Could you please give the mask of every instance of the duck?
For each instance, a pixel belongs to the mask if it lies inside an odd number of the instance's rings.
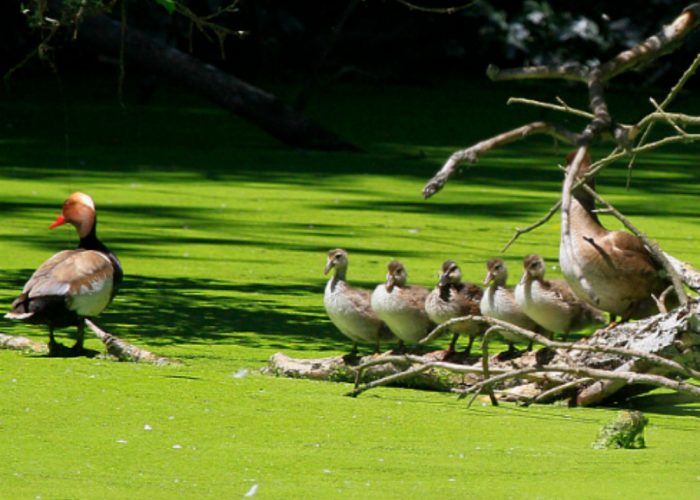
[[[537,331],[537,323],[526,315],[516,302],[513,289],[507,286],[508,270],[504,261],[499,258],[492,258],[487,263],[487,273],[483,283],[488,286],[484,293],[480,303],[480,309],[482,315],[500,320],[531,331]],[[523,340],[519,335],[500,329],[500,334],[508,344],[508,355],[517,353],[514,344]],[[529,342],[528,350],[532,349],[532,342]]]
[[[123,279],[123,270],[117,257],[98,239],[96,231],[97,222],[95,204],[89,195],[76,191],[70,195],[63,204],[61,213],[48,229],[53,229],[65,224],[72,224],[78,233],[79,241],[76,249],[61,251],[41,264],[26,283],[21,293],[13,302],[10,311],[3,317],[28,323],[45,325],[49,328],[48,356],[79,355],[85,353],[83,345],[84,340],[85,320],[98,316],[113,300]],[[69,350],[55,340],[54,332],[57,328],[77,327],[76,342]]]
[[[346,250],[339,248],[328,250],[326,264],[324,270],[324,275],[328,274],[331,270],[335,271],[327,283],[324,294],[324,306],[329,318],[338,330],[352,341],[352,349],[349,356],[356,356],[357,352],[358,342],[369,342],[374,343],[376,353],[381,352],[381,341],[394,339],[393,335],[387,326],[377,315],[371,306],[371,291],[350,286],[346,280],[348,264],[348,254]]]
[[[408,276],[405,266],[400,262],[395,260],[388,263],[386,282],[378,285],[373,292],[371,298],[371,305],[376,313],[387,325],[392,332],[399,340],[399,348],[407,344],[416,344],[431,331],[434,325],[425,310],[425,303],[429,292],[426,288],[416,285],[407,285]]]
[[[455,261],[447,260],[441,265],[440,276],[437,286],[431,291],[426,300],[425,309],[431,321],[439,325],[451,319],[464,316],[481,314],[480,305],[483,295],[483,289],[474,283],[462,282],[462,276],[461,269]],[[473,322],[462,322],[450,327],[453,336],[447,351],[448,355],[455,352],[455,346],[459,336],[463,334],[469,336],[469,342],[464,354],[469,355],[475,338],[485,331],[485,325],[481,322]]]
[[[650,252],[638,237],[625,231],[610,231],[602,225],[595,211],[595,198],[581,187],[571,190],[578,177],[591,169],[591,157],[584,148],[568,153],[566,160],[567,168],[562,190],[561,229],[559,260],[561,271],[576,296],[596,308],[609,313],[611,325],[619,318],[621,322],[648,317],[659,312],[657,304],[652,295],[659,297],[672,282],[663,275],[660,265],[655,262]],[[667,305],[674,306],[678,298],[671,293]],[[591,189],[595,189],[595,179],[589,178],[586,182]],[[580,162],[573,161],[580,154]]]
[[[515,300],[522,311],[543,328],[554,333],[562,333],[565,340],[568,333],[594,326],[601,326],[606,322],[603,313],[578,298],[566,281],[557,279],[547,281],[544,277],[546,268],[544,259],[540,255],[530,254],[523,259],[524,272],[521,279],[515,288]]]

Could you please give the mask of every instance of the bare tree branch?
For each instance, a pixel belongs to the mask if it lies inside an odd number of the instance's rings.
[[[561,366],[541,366],[529,367],[497,375],[474,385],[465,390],[465,393],[479,392],[495,383],[520,376],[539,372],[544,373],[563,373],[596,379],[623,381],[626,385],[642,384],[668,388],[678,392],[687,394],[700,399],[700,387],[681,381],[674,380],[664,376],[637,372],[605,370],[578,366],[574,367]]]
[[[589,119],[593,119],[594,115],[588,112],[568,106],[565,102],[557,98],[561,105],[557,105],[540,101],[517,97],[512,97],[507,100],[507,104],[521,104],[530,105],[547,109],[573,114],[573,115]]]
[[[423,189],[423,195],[426,199],[437,193],[458,170],[459,164],[463,162],[476,163],[482,155],[494,148],[537,134],[546,134],[568,143],[573,143],[576,139],[575,134],[557,125],[546,122],[539,121],[530,123],[482,141],[466,149],[453,153],[438,172],[428,182]]]

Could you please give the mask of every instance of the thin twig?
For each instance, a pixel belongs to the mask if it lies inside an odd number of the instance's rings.
[[[507,105],[516,104],[521,104],[534,106],[557,111],[569,113],[581,117],[589,119],[593,119],[594,115],[586,111],[570,107],[567,104],[560,100],[563,105],[557,105],[550,103],[524,98],[515,97],[510,97],[507,101]]]
[[[665,110],[675,98],[688,81],[695,73],[700,64],[700,52],[675,85],[671,89],[665,98],[659,106],[660,108]],[[654,121],[647,121],[648,117],[644,117],[637,126],[638,129],[644,129],[641,139],[637,142],[637,147],[642,146],[653,129]],[[628,167],[626,188],[629,189],[631,180],[631,171],[635,164],[637,155],[635,153],[630,160]]]
[[[550,220],[552,216],[558,212],[561,206],[561,200],[558,200],[543,216],[534,223],[523,228],[515,228],[515,232],[508,242],[504,246],[501,250],[502,253],[506,252],[513,243],[523,234],[530,232],[543,225]]]
[[[489,352],[488,347],[491,337],[498,332],[498,327],[492,325],[484,334],[482,342],[482,369],[484,378],[490,378],[489,361]],[[495,396],[491,385],[486,387],[486,389],[492,406],[498,406],[498,402]],[[471,406],[477,394],[476,392],[467,406]]]
[[[468,373],[481,374],[483,369],[479,368],[441,361],[432,361],[426,362],[422,357],[411,355],[403,355],[401,356],[387,356],[375,359],[363,364],[356,368],[357,372],[357,380],[368,367],[391,363],[409,363],[417,365],[398,373],[389,375],[367,383],[361,386],[357,382],[354,389],[345,395],[355,397],[368,390],[373,388],[387,385],[400,380],[405,380],[432,368],[440,368],[459,373]],[[501,373],[505,370],[491,370],[497,373]]]
[[[654,99],[651,96],[649,99],[652,104],[656,109],[659,114],[661,114],[662,118],[666,120],[671,126],[673,128],[682,136],[688,136],[687,132],[677,125],[670,115],[666,113]]]

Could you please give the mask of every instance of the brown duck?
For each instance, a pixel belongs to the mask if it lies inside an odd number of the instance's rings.
[[[650,252],[639,238],[625,231],[609,231],[603,227],[594,211],[595,199],[581,187],[571,192],[571,188],[578,177],[589,171],[592,162],[586,150],[582,148],[567,155],[567,170],[562,194],[560,255],[559,259],[562,273],[577,296],[598,309],[609,312],[613,322],[618,315],[622,321],[646,317],[659,311],[652,294],[658,297],[672,283],[663,277]],[[574,170],[573,165],[577,154],[581,155],[580,168]],[[586,182],[591,188],[595,188],[594,179],[590,178]]]
[[[109,304],[115,295],[122,280],[123,274],[119,260],[96,236],[96,217],[94,201],[84,193],[72,193],[64,203],[61,215],[48,227],[52,229],[68,222],[75,227],[80,239],[77,249],[61,251],[42,264],[33,274],[5,317],[34,324],[46,324],[49,329],[49,355],[54,356],[63,354],[76,355],[83,353],[85,318],[92,318],[100,314]],[[77,326],[77,338],[74,346],[68,350],[55,341],[54,332],[55,328]]]

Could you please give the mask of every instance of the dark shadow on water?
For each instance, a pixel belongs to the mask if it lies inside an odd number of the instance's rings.
[[[323,284],[255,284],[237,285],[214,279],[162,278],[128,275],[116,299],[96,321],[99,325],[120,337],[156,345],[184,343],[189,344],[235,344],[243,346],[300,350],[327,349],[342,350],[349,347],[348,343],[325,318],[321,303]],[[33,270],[0,271],[0,287],[4,290],[20,290]],[[290,297],[316,295],[319,299],[319,307],[296,307]],[[62,339],[71,334],[72,328],[57,332]],[[14,322],[7,319],[5,329],[10,333]],[[45,332],[45,327],[37,326],[38,331]],[[11,298],[4,309],[9,309]]]
[[[697,399],[685,394],[671,393],[673,394],[646,394],[635,397],[626,402],[624,406],[630,408],[648,413],[654,413],[668,415],[695,417],[700,417],[700,406]]]

